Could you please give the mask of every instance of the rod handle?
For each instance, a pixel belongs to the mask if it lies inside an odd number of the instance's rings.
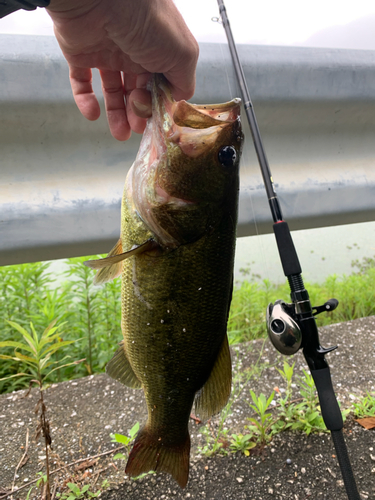
[[[341,412],[333,389],[330,371],[328,365],[326,368],[314,370],[310,370],[316,386],[318,394],[322,415],[323,419],[328,430],[333,431],[337,431],[343,428],[343,421]]]
[[[290,232],[288,225],[285,221],[274,223],[273,227],[281,261],[285,276],[297,275],[302,273],[302,272],[298,257]]]

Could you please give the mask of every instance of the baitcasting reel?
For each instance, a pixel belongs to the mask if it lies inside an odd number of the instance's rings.
[[[276,300],[275,304],[269,303],[266,316],[267,330],[270,339],[275,348],[284,355],[294,355],[303,345],[303,331],[300,326],[298,317],[295,312],[296,304],[288,304],[281,300]],[[338,305],[337,299],[329,299],[324,305],[317,307],[313,307],[313,314],[314,316],[322,312],[334,310]]]

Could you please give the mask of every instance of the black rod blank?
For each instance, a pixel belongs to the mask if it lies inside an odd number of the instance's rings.
[[[328,365],[324,358],[325,354],[331,350],[322,348],[319,343],[318,331],[307,291],[304,287],[301,275],[301,269],[287,223],[283,221],[282,215],[277,196],[274,188],[272,176],[263,145],[258,125],[243,71],[231,30],[223,0],[217,0],[220,14],[227,38],[237,79],[240,87],[245,109],[251,132],[274,222],[274,230],[285,275],[287,276],[291,290],[291,297],[296,307],[302,310],[297,314],[303,335],[304,343],[303,352],[313,377],[318,392],[323,418],[327,427],[331,432],[349,500],[361,500],[359,495],[342,432],[343,423],[341,413],[333,389]]]
[[[234,67],[244,102],[244,107],[249,123],[252,136],[262,175],[274,222],[278,222],[283,220],[281,210],[274,187],[271,173],[261,137],[255,114],[241,64],[238,55],[223,0],[218,0],[219,10],[223,25],[226,33]]]

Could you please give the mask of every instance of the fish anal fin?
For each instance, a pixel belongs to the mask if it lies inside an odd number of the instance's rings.
[[[164,442],[163,438],[149,432],[146,425],[138,434],[129,456],[125,471],[129,476],[135,477],[141,474],[152,471],[169,473],[177,482],[181,488],[185,487],[188,481],[189,469],[190,441],[190,437],[188,432],[180,443],[171,445],[172,444]]]
[[[116,352],[111,360],[107,363],[106,368],[106,373],[113,379],[118,381],[131,388],[141,388],[141,384],[134,372],[126,356],[124,346],[122,341],[120,347]]]
[[[218,354],[216,361],[208,379],[205,384],[196,395],[195,402],[195,412],[202,420],[206,420],[215,414],[219,413],[228,401],[231,391],[232,374],[230,353],[227,335],[226,334]]]

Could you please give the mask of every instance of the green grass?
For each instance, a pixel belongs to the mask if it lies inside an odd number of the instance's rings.
[[[0,268],[0,342],[17,340],[9,321],[13,321],[28,329],[31,321],[37,331],[44,330],[55,318],[60,326],[59,331],[59,342],[76,341],[57,350],[51,361],[57,361],[69,355],[71,360],[87,359],[83,364],[68,366],[58,371],[50,376],[50,382],[58,382],[103,371],[106,364],[112,356],[122,338],[120,323],[120,280],[116,280],[104,287],[93,286],[93,272],[82,263],[86,258],[67,259],[67,268],[56,287],[55,277],[50,274],[48,263],[39,263],[25,264]],[[15,360],[10,359],[0,362],[0,380],[23,370]],[[27,381],[19,377],[0,382],[0,392],[8,392],[26,387]],[[1,348],[1,355],[14,356],[14,348]]]
[[[328,277],[322,284],[310,283],[306,282],[305,286],[309,293],[312,305],[316,306],[323,305],[329,298],[336,298],[339,302],[338,308],[330,313],[323,313],[316,317],[318,326],[323,326],[369,316],[375,315],[375,302],[374,298],[375,282],[375,259],[364,259],[363,263],[353,262],[354,274],[341,276],[333,275]],[[266,310],[269,303],[279,299],[290,301],[288,284],[276,285],[265,279],[262,283],[256,282],[243,281],[239,287],[235,289],[233,296],[228,325],[229,340],[231,344],[255,339],[266,336]]]
[[[83,364],[68,366],[52,374],[50,382],[57,382],[103,371],[106,364],[111,358],[122,337],[120,323],[120,278],[99,288],[93,285],[94,272],[82,264],[91,257],[66,259],[67,270],[60,278],[56,287],[55,277],[49,271],[49,263],[33,263],[0,268],[0,342],[15,340],[14,333],[8,321],[13,321],[28,329],[31,321],[37,331],[43,331],[55,318],[60,326],[60,342],[76,341],[55,352],[51,361],[56,362],[68,355],[72,361],[87,358]],[[375,288],[375,258],[366,258],[361,262],[353,262],[353,274],[346,276],[331,275],[321,284],[305,283],[313,305],[321,305],[331,297],[337,298],[341,304],[334,312],[321,314],[317,318],[319,326],[346,321],[375,314],[374,292]],[[266,280],[255,282],[244,280],[234,291],[228,325],[230,344],[266,337],[265,317],[267,305],[278,299],[289,300],[289,288],[287,284],[277,286]],[[0,380],[23,370],[15,359],[3,359],[0,365]],[[20,376],[0,382],[0,392],[8,392],[26,387],[27,381]],[[1,348],[1,354],[14,358],[14,348]]]

